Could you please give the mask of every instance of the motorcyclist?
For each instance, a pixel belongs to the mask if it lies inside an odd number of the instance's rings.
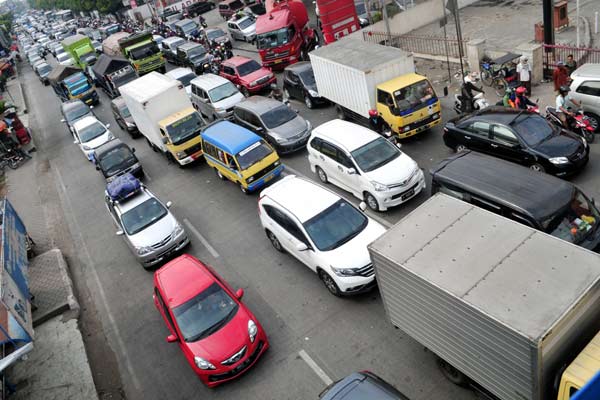
[[[369,125],[372,130],[382,135],[390,132],[389,125],[383,119],[379,114],[377,110],[371,108],[368,113],[369,113]]]
[[[558,95],[556,98],[556,112],[564,127],[567,127],[567,115],[572,117],[575,115],[567,109],[566,102],[567,96],[570,89],[568,86],[560,86]]]
[[[509,87],[507,87],[505,91],[505,94],[502,100],[502,104],[505,108],[506,107],[514,108],[515,94],[513,89]]]
[[[528,109],[528,106],[535,107],[537,106],[534,102],[530,101],[526,96],[526,89],[524,86],[520,86],[515,90],[516,96],[515,94],[514,106],[513,108],[521,109],[526,110]]]
[[[475,85],[479,79],[478,72],[471,72],[464,77],[464,82],[461,88],[462,102],[462,111],[465,113],[470,113],[473,111],[473,107],[474,91],[484,93],[483,89]]]

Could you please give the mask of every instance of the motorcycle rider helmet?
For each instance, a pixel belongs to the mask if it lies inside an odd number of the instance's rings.
[[[570,88],[568,86],[564,85],[559,88],[560,95],[561,94],[566,95],[570,90]]]
[[[377,117],[378,115],[378,114],[377,110],[373,109],[371,109],[368,111],[369,117]]]
[[[517,96],[518,95],[522,95],[526,93],[526,88],[522,86],[521,86],[516,89]]]
[[[479,79],[479,75],[478,73],[474,71],[466,75],[464,79],[464,83],[474,83],[478,81]]]

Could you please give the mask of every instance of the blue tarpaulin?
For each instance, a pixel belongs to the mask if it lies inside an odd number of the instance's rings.
[[[596,400],[600,399],[600,370],[590,381],[571,398],[573,400]]]

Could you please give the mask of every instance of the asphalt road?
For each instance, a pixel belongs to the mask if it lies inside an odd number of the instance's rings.
[[[164,201],[173,200],[173,212],[185,226],[193,244],[186,251],[210,264],[235,287],[245,288],[244,300],[260,320],[270,338],[271,348],[254,368],[235,381],[214,389],[205,388],[192,371],[177,346],[166,342],[167,329],[152,302],[152,273],[143,270],[120,238],[103,202],[104,180],[83,155],[60,118],[60,102],[51,89],[41,85],[30,67],[24,67],[21,76],[29,102],[30,116],[41,149],[46,152],[59,187],[68,225],[83,264],[83,274],[100,315],[104,331],[117,358],[127,399],[315,399],[329,380],[339,379],[354,371],[368,369],[378,374],[414,400],[475,399],[475,393],[449,383],[437,369],[433,355],[387,322],[378,291],[354,298],[336,298],[329,294],[315,274],[291,257],[274,251],[261,228],[257,212],[257,195],[246,196],[233,184],[221,181],[203,162],[181,170],[150,149],[143,138],[135,140],[119,129],[110,112],[109,100],[100,90],[101,104],[93,111],[119,138],[135,148],[146,172],[148,187]],[[404,142],[402,149],[426,170],[451,153],[442,143],[440,127]],[[598,174],[600,144],[593,144],[590,164],[575,180],[589,195],[598,197],[600,183],[592,178]],[[390,225],[397,221],[428,198],[428,189],[405,205],[384,213],[370,214]],[[334,118],[333,107],[307,110],[303,103],[292,101],[292,105],[315,126]],[[289,172],[316,178],[310,171],[306,151],[282,158]],[[452,117],[449,99],[444,99],[444,119]],[[356,203],[356,199],[329,185],[332,189]],[[210,14],[209,24],[217,18]]]

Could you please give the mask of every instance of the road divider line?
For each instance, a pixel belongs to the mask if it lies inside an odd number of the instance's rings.
[[[219,254],[210,244],[200,233],[194,226],[187,218],[184,218],[183,221],[184,223],[188,228],[197,238],[211,254],[214,258],[219,258]]]
[[[333,384],[333,381],[323,370],[306,352],[305,350],[300,350],[299,355],[309,366],[323,382],[327,385]]]
[[[77,235],[83,251],[83,256],[86,258],[89,265],[93,280],[99,291],[101,302],[105,309],[116,339],[118,348],[117,350],[124,358],[125,362],[125,366],[131,378],[134,387],[138,392],[143,389],[133,367],[124,342],[108,303],[105,292],[98,275],[96,266],[90,254],[76,219],[70,212],[65,212],[65,218],[71,221],[71,226],[77,230],[72,235]],[[74,210],[69,197],[61,174],[58,168],[54,168],[56,174],[59,187],[59,197],[61,193],[64,201],[69,210]]]

